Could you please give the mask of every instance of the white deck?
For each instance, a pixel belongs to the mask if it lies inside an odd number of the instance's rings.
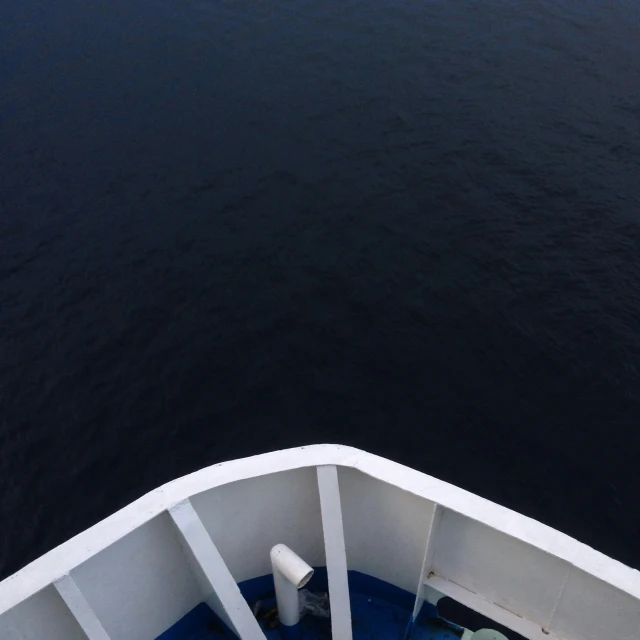
[[[330,589],[340,594],[345,588],[344,565],[418,594],[418,599],[433,597],[432,589],[452,597],[532,639],[597,640],[640,640],[640,574],[553,529],[441,481],[376,456],[338,445],[317,445],[267,454],[208,467],[157,489],[55,549],[0,583],[0,638],[10,640],[89,638],[103,640],[152,640],[203,600],[244,639],[261,637],[234,583],[270,573],[269,550],[274,543],[286,543],[314,566],[329,566]],[[332,621],[334,637],[346,638],[349,632],[348,607],[336,608]]]

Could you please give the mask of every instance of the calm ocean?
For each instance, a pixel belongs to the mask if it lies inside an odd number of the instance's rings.
[[[637,0],[276,0],[0,0],[0,578],[165,481],[221,460],[317,441],[351,444],[413,466],[559,528],[627,564],[640,567],[640,10]]]

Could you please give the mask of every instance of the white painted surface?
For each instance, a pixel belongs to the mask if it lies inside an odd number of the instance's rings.
[[[20,633],[19,633],[14,624],[13,619],[12,612],[10,611],[1,616],[0,617],[0,637],[4,640],[23,640],[24,636]]]
[[[244,640],[264,640],[266,639],[223,560],[190,502],[186,500],[170,509],[170,515],[183,537],[189,551],[189,562],[198,569],[198,573],[204,577],[204,585],[206,589],[205,599],[211,608],[236,635]]]
[[[542,627],[531,621],[503,608],[462,586],[438,576],[432,576],[427,581],[426,586],[444,595],[452,598],[458,602],[517,632],[530,640],[561,640],[556,635],[543,631]],[[610,640],[604,637],[599,640]],[[566,636],[572,640],[574,636]]]
[[[14,625],[11,610],[0,617],[0,637],[4,640],[23,640],[25,636],[18,632],[18,631]]]
[[[54,586],[62,598],[76,620],[87,636],[89,640],[111,640],[94,612],[91,608],[71,576],[66,575],[54,583]]]
[[[334,465],[317,467],[318,486],[320,498],[328,578],[329,594],[331,606],[331,624],[333,640],[351,640],[352,634],[351,615],[346,553],[341,502],[337,469]]]
[[[347,556],[349,569],[356,570],[388,582],[416,594],[423,562],[426,538],[434,507],[434,503],[375,479],[354,469],[339,468],[339,478]]]
[[[433,560],[433,572],[474,592],[482,594],[485,599],[531,620],[541,627],[545,626],[553,608],[556,596],[562,586],[569,565],[534,547],[459,514],[446,510],[443,514]]]
[[[312,566],[325,566],[325,560],[320,507],[315,469],[306,468],[230,483],[213,491],[204,492],[191,498],[191,502],[235,579],[239,582],[256,577],[271,574],[270,550],[277,544],[285,544]]]
[[[0,617],[0,639],[5,640],[87,640],[87,636],[84,632],[55,588],[51,585],[18,605]]]
[[[629,638],[635,639],[640,638],[640,601],[628,594],[624,593],[580,570],[572,569],[561,598],[550,625],[550,630],[562,637],[590,640],[607,640],[611,638],[622,640]]]
[[[412,617],[415,621],[425,601],[426,600],[435,606],[438,600],[429,597],[430,594],[426,593],[424,584],[433,567],[433,561],[444,510],[442,506],[436,504],[432,512],[431,519],[428,526],[428,530],[425,545],[425,549],[420,578],[417,588],[417,596],[414,605]]]
[[[188,563],[179,541],[175,527],[165,512],[151,520],[71,571],[71,575],[112,640],[149,640],[156,637],[203,600],[203,594]]]
[[[348,566],[414,592],[420,577],[429,525],[435,503],[444,506],[446,533],[439,536],[433,559],[434,570],[451,585],[459,578],[458,587],[478,606],[485,602],[499,609],[505,606],[550,626],[551,631],[568,640],[608,639],[640,640],[640,574],[553,529],[445,483],[392,462],[348,447],[321,445],[273,453],[213,466],[157,489],[35,561],[0,584],[0,630],[10,638],[86,638],[51,584],[69,572],[112,640],[147,640],[156,637],[204,597],[165,511],[192,496],[192,504],[237,581],[269,573],[269,548],[282,541],[314,565],[325,565],[325,558],[315,466],[334,465],[338,466]],[[47,634],[38,633],[39,623]]]

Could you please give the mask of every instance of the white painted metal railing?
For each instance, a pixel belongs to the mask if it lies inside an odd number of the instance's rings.
[[[168,512],[178,530],[193,567],[210,596],[205,600],[219,618],[243,640],[265,640],[264,634],[240,591],[227,566],[190,501],[187,499],[171,507]],[[320,497],[331,606],[332,636],[337,640],[352,640],[347,565],[337,469],[334,465],[317,466],[318,491]],[[71,613],[90,640],[111,640],[102,626],[97,616],[70,575],[66,575],[54,584]]]
[[[206,601],[223,622],[243,640],[266,640],[264,635],[223,559],[189,500],[185,500],[170,508],[168,512],[176,526],[189,553],[194,568],[210,594]],[[333,465],[316,467],[321,509],[331,606],[332,637],[338,640],[351,640],[352,636],[347,564],[337,468]],[[563,640],[545,628],[480,596],[476,593],[433,572],[433,561],[444,508],[435,503],[426,537],[423,563],[413,611],[413,620],[417,617],[425,600],[434,605],[443,597],[448,596],[532,640]],[[54,584],[89,640],[111,640],[71,576],[67,575]],[[562,594],[562,590],[554,604],[554,613]],[[548,627],[554,620],[551,612]]]
[[[188,589],[195,576],[199,592],[219,617],[244,640],[265,639],[236,582],[264,574],[260,558],[248,573],[233,538],[246,531],[225,533],[205,504],[218,511],[217,494],[225,493],[224,514],[245,494],[242,482],[254,482],[254,507],[260,505],[261,493],[255,493],[269,479],[287,473],[314,472],[317,490],[315,499],[285,480],[278,485],[286,491],[298,491],[297,508],[306,509],[306,499],[317,500],[319,514],[306,515],[316,522],[310,530],[301,529],[300,536],[317,536],[316,526],[321,526],[332,611],[332,636],[337,640],[352,640],[347,568],[354,568],[416,593],[414,618],[425,600],[433,602],[446,595],[533,640],[600,640],[605,637],[640,640],[640,574],[550,528],[452,486],[386,460],[350,448],[328,445],[279,452],[210,467],[156,490],[43,557],[0,584],[0,637],[19,640],[35,635],[22,629],[25,605],[36,600],[47,607],[64,607],[78,630],[58,637],[87,637],[91,640],[121,640],[123,630],[105,616],[101,594],[85,564],[119,546],[137,531],[153,525],[158,544],[171,545],[163,518],[172,524],[191,569],[182,579]],[[193,592],[180,606],[193,606]],[[135,638],[150,638],[141,631]],[[42,626],[49,619],[44,612]]]

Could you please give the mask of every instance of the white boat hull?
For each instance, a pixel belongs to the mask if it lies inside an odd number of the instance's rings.
[[[421,602],[447,595],[533,640],[640,640],[640,573],[542,524],[434,478],[365,452],[336,445],[319,445],[271,453],[209,467],[157,489],[55,549],[0,583],[0,638],[10,640],[45,639],[153,640],[204,600],[243,640],[263,637],[236,585],[271,573],[270,550],[275,544],[286,544],[314,567],[328,566],[332,603],[332,633],[343,640],[350,631],[346,569],[363,573],[416,595],[416,612]],[[338,483],[330,481],[333,468]]]

